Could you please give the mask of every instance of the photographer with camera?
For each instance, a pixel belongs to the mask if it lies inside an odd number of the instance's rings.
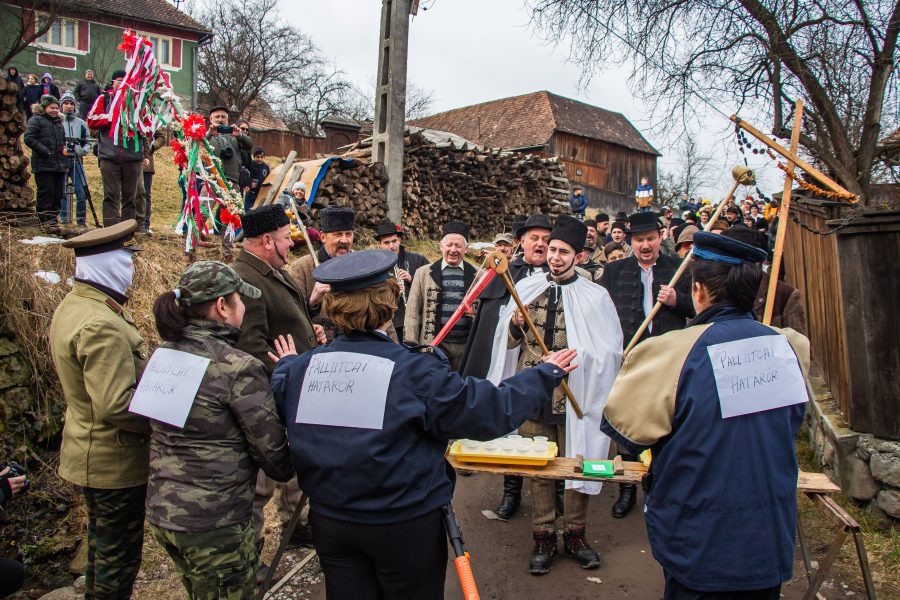
[[[72,222],[69,187],[71,185],[76,199],[75,206],[75,221],[80,226],[84,226],[86,221],[85,190],[87,183],[83,166],[83,157],[89,153],[91,148],[91,140],[87,123],[77,116],[75,95],[68,91],[63,94],[61,102],[63,127],[65,132],[67,153],[68,169],[66,176],[66,192],[63,197],[61,206],[60,219],[62,223],[67,224]]]
[[[229,113],[226,107],[219,105],[212,108],[209,116],[210,126],[207,132],[207,137],[214,149],[216,155],[222,163],[225,177],[234,188],[238,189],[241,176],[241,150],[251,151],[252,147],[252,141],[250,137],[242,133],[239,128],[228,124]]]
[[[17,463],[10,461],[0,468],[0,509],[4,506],[8,500],[27,491],[29,487],[29,482],[27,478],[25,469]],[[25,574],[25,569],[23,564],[15,560],[0,558],[0,598],[6,597],[19,589],[24,582]]]
[[[103,225],[106,227],[135,218],[139,224],[143,224],[145,217],[144,197],[141,191],[144,153],[142,147],[136,150],[124,140],[114,141],[111,129],[111,115],[107,112],[117,89],[121,86],[125,76],[125,70],[120,69],[113,72],[111,86],[98,97],[87,116],[88,126],[97,133],[99,165],[104,189],[103,210]]]

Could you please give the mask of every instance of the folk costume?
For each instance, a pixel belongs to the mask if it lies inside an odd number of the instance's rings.
[[[477,270],[464,260],[458,266],[450,265],[443,258],[420,268],[415,273],[408,297],[404,325],[404,335],[407,341],[416,344],[430,344],[459,306],[475,278]],[[467,339],[471,330],[473,318],[465,314],[456,324],[439,346],[448,357],[454,370],[459,371]],[[458,222],[450,222],[444,226],[443,235],[458,234],[468,239],[469,231],[467,226]]]
[[[778,599],[781,582],[791,578],[796,527],[796,486],[798,471],[794,442],[805,413],[806,392],[802,383],[809,366],[809,341],[791,329],[780,330],[757,323],[749,310],[741,310],[727,300],[706,307],[686,329],[655,337],[636,346],[625,361],[609,397],[601,429],[633,454],[652,447],[652,462],[644,483],[644,515],[653,555],[666,572],[666,600],[717,598]],[[737,264],[764,260],[764,250],[703,231],[694,235],[695,259]],[[762,357],[775,362],[738,365],[738,378],[745,374],[751,379],[777,364],[778,384],[763,386],[766,377],[751,381],[746,404],[735,404],[735,391],[745,387],[716,384],[735,344],[742,356]],[[782,395],[777,391],[791,382],[799,388]],[[769,353],[756,348],[780,348]]]
[[[428,264],[428,260],[422,255],[408,251],[404,246],[399,246],[397,267],[406,271],[413,277],[418,269]],[[393,325],[399,341],[404,341],[404,324],[406,312],[406,302],[411,294],[412,281],[403,281],[404,293],[401,297],[393,321]],[[378,225],[375,232],[375,240],[381,240],[384,236],[397,235],[402,239],[404,235],[402,228],[387,219]]]
[[[514,429],[549,399],[565,370],[547,362],[521,372],[498,388],[482,380],[459,377],[440,350],[425,351],[396,344],[381,331],[371,330],[340,335],[332,343],[298,356],[285,356],[276,367],[272,384],[279,411],[286,426],[295,467],[302,486],[310,495],[313,540],[324,570],[327,598],[443,599],[448,549],[441,509],[452,500],[455,478],[444,457],[449,438],[490,439]],[[392,278],[397,255],[386,250],[367,250],[334,258],[316,269],[315,276],[336,291],[357,291]],[[350,381],[367,395],[363,402],[375,411],[346,410],[345,403],[353,401],[351,388],[344,387],[338,404],[326,396],[335,389],[330,382]],[[367,364],[364,373],[357,365]],[[346,369],[338,375],[334,368]]]
[[[606,290],[575,272],[574,265],[566,278],[556,282],[548,274],[540,273],[522,279],[515,287],[550,352],[571,347],[579,352],[575,362],[580,366],[568,376],[568,384],[584,415],[582,420],[576,416],[561,389],[556,390],[550,402],[543,405],[537,418],[529,419],[518,431],[525,436],[541,435],[558,442],[561,454],[605,459],[608,455],[610,439],[599,432],[602,409],[621,362],[622,336],[614,306]],[[540,361],[542,350],[531,332],[510,325],[517,304],[511,301],[501,311],[492,349],[493,358],[488,375],[490,381],[497,384],[512,373],[528,368]],[[588,495],[599,494],[602,484],[598,482],[566,481],[564,538],[567,551],[575,555],[583,568],[599,567],[597,555],[585,541],[585,525]],[[556,545],[556,514],[554,482],[532,478],[533,522],[535,545],[530,570],[534,574],[547,573]],[[559,219],[550,236],[550,241],[561,240],[575,249],[583,248],[587,227],[570,217]]]

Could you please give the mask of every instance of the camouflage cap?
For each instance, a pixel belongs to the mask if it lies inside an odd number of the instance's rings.
[[[213,261],[198,261],[187,267],[180,278],[176,294],[178,295],[180,303],[186,306],[198,305],[230,294],[236,291],[249,298],[256,299],[261,296],[261,290],[243,281],[237,273],[224,263]]]

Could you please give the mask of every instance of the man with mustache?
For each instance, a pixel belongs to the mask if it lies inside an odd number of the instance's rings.
[[[354,239],[355,214],[352,209],[334,205],[321,208],[319,215],[321,238],[322,245],[317,252],[317,257],[320,264],[325,262],[336,256],[340,256],[352,251]],[[297,282],[299,290],[306,302],[314,324],[323,325],[328,342],[334,339],[336,328],[327,315],[322,312],[321,303],[325,293],[330,289],[327,285],[315,281],[311,275],[316,265],[312,255],[305,255],[291,264],[287,269],[290,276]]]
[[[694,317],[690,278],[682,277],[674,288],[667,285],[680,265],[680,259],[661,254],[661,224],[654,212],[639,212],[628,217],[630,228],[633,254],[623,259],[607,264],[599,283],[607,289],[616,307],[624,337],[624,344],[628,344],[658,299],[662,306],[640,339],[642,340],[686,327],[687,319]],[[632,484],[621,484],[619,497],[612,509],[613,518],[624,518],[636,503],[636,486]],[[624,460],[637,460],[635,456],[622,454]]]
[[[491,360],[492,341],[498,326],[500,310],[510,299],[509,291],[498,276],[485,289],[479,297],[479,304],[463,358],[461,374],[465,376],[486,377]],[[535,273],[549,271],[546,263],[549,237],[552,228],[548,216],[541,214],[535,214],[518,223],[514,222],[513,231],[522,253],[509,262],[508,272],[514,282]],[[505,476],[501,501],[495,510],[496,514],[504,519],[512,518],[521,502],[522,477]],[[562,513],[562,494],[560,489],[558,505]]]
[[[466,292],[474,280],[476,272],[475,268],[463,260],[468,246],[469,228],[461,222],[451,221],[444,225],[440,246],[442,254],[441,259],[418,269],[415,273],[407,301],[404,325],[404,335],[407,341],[419,344],[430,344],[461,303]],[[472,324],[472,317],[464,314],[438,347],[446,354],[454,371],[459,371],[465,346]]]

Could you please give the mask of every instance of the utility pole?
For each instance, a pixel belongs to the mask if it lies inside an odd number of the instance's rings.
[[[379,45],[379,52],[376,87],[376,104],[373,142],[375,160],[385,165],[388,179],[386,194],[389,218],[398,224],[402,222],[403,165],[407,71],[408,40],[410,15],[418,5],[418,0],[383,0]]]

